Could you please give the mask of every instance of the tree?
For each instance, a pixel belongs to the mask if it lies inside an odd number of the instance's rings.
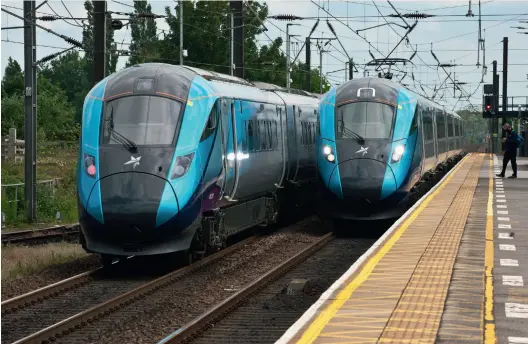
[[[51,61],[42,69],[41,74],[53,83],[59,85],[65,92],[68,100],[75,108],[75,117],[76,122],[80,123],[82,116],[82,112],[84,101],[86,95],[92,87],[91,78],[90,64],[88,60],[80,55],[77,51],[72,51],[61,56]]]
[[[472,144],[476,144],[484,142],[488,133],[487,126],[487,121],[482,116],[482,112],[472,112],[468,110],[462,110],[457,112],[461,117],[463,121],[464,129],[463,135],[467,143]]]
[[[130,57],[127,63],[127,67],[145,62],[157,62],[160,56],[157,26],[154,18],[135,18],[133,17],[129,24],[130,25],[132,41],[129,47]],[[134,1],[135,14],[152,14],[151,5],[146,1]]]
[[[75,109],[67,100],[67,96],[62,89],[40,74],[37,76],[37,119],[38,137],[39,141],[45,137],[46,139],[73,140],[77,139],[79,135],[79,126],[75,124],[74,117]],[[8,134],[9,128],[13,127],[17,129],[19,137],[23,138],[24,130],[24,94],[14,94],[2,96],[1,108],[2,114],[2,135]]]
[[[84,6],[87,12],[87,19],[88,25],[83,27],[83,38],[82,42],[85,48],[85,58],[87,62],[86,67],[86,72],[91,85],[93,82],[93,67],[94,25],[94,20],[93,16],[94,10],[93,5],[91,1],[85,0]],[[111,25],[112,19],[112,15],[107,12],[106,19],[106,74],[108,75],[116,71],[117,59],[118,59],[117,46],[114,42],[114,30]]]
[[[4,76],[1,83],[2,91],[2,98],[6,95],[12,95],[16,94],[21,95],[23,94],[24,86],[24,75],[22,71],[21,67],[17,61],[9,57],[7,65],[4,72]]]

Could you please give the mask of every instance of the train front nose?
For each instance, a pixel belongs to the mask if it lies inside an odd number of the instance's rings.
[[[120,243],[130,243],[154,240],[162,234],[158,227],[167,220],[178,214],[179,208],[176,196],[172,188],[164,178],[153,174],[137,172],[125,172],[114,174],[103,178],[99,181],[101,189],[101,204],[104,223],[104,233],[98,233],[111,242]]]
[[[375,203],[381,200],[386,194],[390,194],[396,190],[396,184],[393,173],[386,163],[373,159],[361,158],[359,159],[353,159],[343,162],[338,165],[343,199],[351,201],[362,201],[366,203]]]

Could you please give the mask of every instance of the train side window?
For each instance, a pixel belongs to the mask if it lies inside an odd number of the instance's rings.
[[[436,116],[437,134],[438,139],[442,139],[446,137],[445,120],[445,116],[443,112],[436,112]]]
[[[431,116],[430,113],[424,113],[423,115],[424,133],[425,141],[431,141],[434,139],[433,136],[433,121]]]
[[[255,152],[259,146],[259,142],[257,133],[255,129],[254,121],[249,120],[247,121],[246,122],[247,144],[248,148],[248,152]]]
[[[448,133],[448,137],[450,137],[450,138],[454,136],[453,128],[454,124],[454,118],[450,116],[448,116]]]
[[[205,127],[201,137],[200,142],[204,141],[205,140],[214,133],[217,125],[217,110],[216,112],[217,107],[215,103],[212,109],[209,116]]]

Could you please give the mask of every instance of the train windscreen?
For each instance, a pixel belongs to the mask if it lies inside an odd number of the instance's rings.
[[[390,138],[395,108],[387,104],[372,102],[355,102],[340,106],[336,112],[336,139],[355,139],[358,135],[366,139],[385,139]]]
[[[131,141],[137,146],[154,145],[171,145],[173,142],[182,104],[180,102],[163,97],[138,95],[120,98],[111,101],[105,104],[103,123],[102,144],[120,144],[123,137]]]

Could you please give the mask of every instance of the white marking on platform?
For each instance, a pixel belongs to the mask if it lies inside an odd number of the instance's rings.
[[[507,224],[498,224],[498,228],[501,229],[511,229],[511,225]]]
[[[507,215],[509,214],[508,211],[499,210],[498,209],[497,214],[502,215]]]
[[[508,344],[528,344],[528,337],[508,337]]]
[[[503,251],[516,251],[516,249],[515,245],[505,244],[499,244],[499,249]]]
[[[498,221],[505,221],[509,222],[510,220],[510,218],[508,217],[498,217]]]
[[[507,205],[496,205],[497,208],[506,209],[507,207]]]
[[[497,190],[496,193],[501,194],[505,192],[502,190]]]
[[[518,267],[519,265],[518,260],[512,259],[500,259],[500,264],[501,266],[505,266]]]
[[[497,198],[505,198],[505,195],[496,195]]]
[[[501,239],[513,239],[510,235],[509,233],[499,233],[498,238]]]
[[[507,201],[504,199],[497,199],[496,202],[500,202],[503,203]]]
[[[503,275],[502,278],[503,285],[508,286],[516,286],[520,287],[524,286],[523,280],[522,276],[517,276]]]
[[[506,317],[515,318],[528,318],[528,304],[510,303],[505,303],[505,307]]]

